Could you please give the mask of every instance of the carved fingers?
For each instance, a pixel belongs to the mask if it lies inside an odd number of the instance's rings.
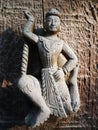
[[[60,67],[53,75],[53,76],[55,80],[55,81],[62,80],[64,77],[64,73],[62,69]]]
[[[29,10],[25,10],[27,11],[24,11],[24,13],[27,19],[32,20],[34,20],[34,17]]]
[[[76,89],[75,87],[71,89],[71,94],[70,92],[71,96],[71,103],[73,110],[73,112],[77,112],[79,110],[80,104],[80,98],[79,94],[78,89]]]
[[[80,98],[77,98],[77,99],[71,102],[72,108],[73,108],[73,112],[77,112],[79,110],[80,104]]]

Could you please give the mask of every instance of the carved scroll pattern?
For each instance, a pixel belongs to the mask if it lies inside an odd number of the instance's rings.
[[[26,21],[23,11],[29,9],[36,17],[36,27],[34,28],[38,28],[42,26],[43,18],[41,12],[43,12],[41,6],[42,8],[42,3],[35,0],[34,1],[30,0],[26,1],[27,0],[18,0],[9,1],[11,0],[5,1],[0,0],[0,122],[1,122],[8,119],[9,117],[9,123],[15,119],[15,120],[19,120],[23,119],[25,114],[28,112],[26,111],[30,111],[30,108],[29,108],[24,105],[29,104],[30,107],[31,105],[27,98],[26,100],[23,94],[17,90],[17,88],[7,87],[5,86],[10,86],[13,84],[10,82],[5,79],[10,80],[10,78],[12,82],[20,75],[21,70],[24,71],[25,73],[26,67],[27,66],[25,66],[28,59],[27,58],[28,48],[25,41],[23,40],[22,35],[22,31],[24,24]],[[19,104],[23,103],[22,111],[19,110],[21,105]],[[23,64],[21,65],[22,64],[17,64],[19,62],[21,63],[21,60],[23,60]],[[17,65],[15,66],[17,67],[13,66],[13,63]],[[21,117],[19,113],[22,113],[22,117]],[[38,15],[36,16],[36,12],[40,15]],[[1,81],[3,78],[3,84]],[[24,50],[23,53],[22,55],[22,50]],[[20,123],[22,121],[19,121],[19,122]],[[2,85],[2,89],[1,87]],[[16,109],[17,107],[17,111]]]

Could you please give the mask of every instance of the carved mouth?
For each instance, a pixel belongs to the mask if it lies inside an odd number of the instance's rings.
[[[57,29],[57,27],[55,26],[51,26],[50,29]]]
[[[52,28],[56,28],[56,26],[51,26]]]

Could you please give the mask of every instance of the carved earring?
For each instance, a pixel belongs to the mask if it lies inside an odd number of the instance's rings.
[[[58,29],[58,32],[62,31],[61,30],[61,24]]]
[[[45,33],[46,31],[46,24],[45,22],[43,27],[44,31]]]

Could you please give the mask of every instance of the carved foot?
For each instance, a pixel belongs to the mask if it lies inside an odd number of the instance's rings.
[[[49,108],[48,107],[43,110],[41,110],[37,116],[38,117],[35,117],[35,113],[33,112],[32,112],[28,115],[27,115],[25,119],[25,123],[29,126],[31,126],[35,127],[40,125],[41,124],[42,124],[49,118],[50,114],[51,113]]]

